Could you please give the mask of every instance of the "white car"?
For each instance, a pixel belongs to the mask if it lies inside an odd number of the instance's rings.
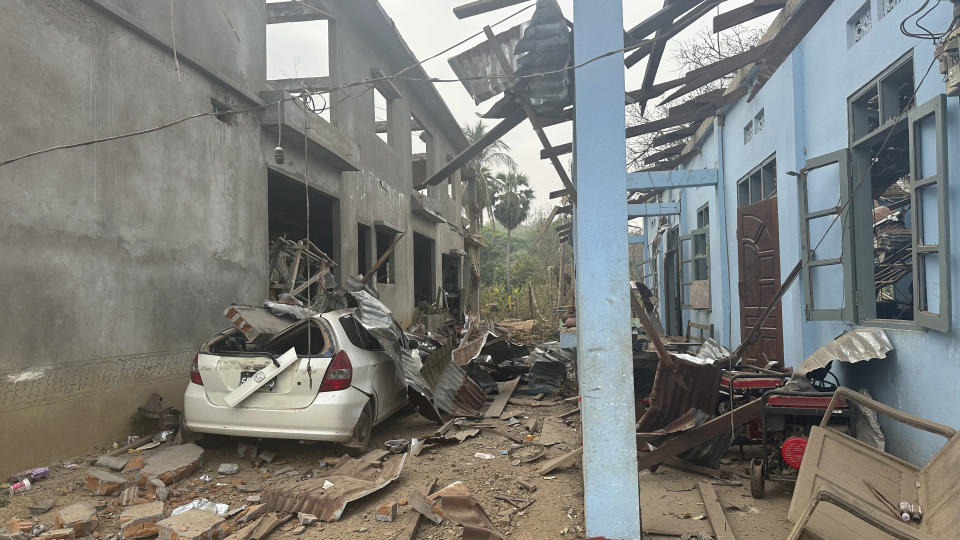
[[[373,427],[404,407],[408,403],[407,386],[396,363],[382,348],[376,339],[353,319],[354,308],[314,315],[310,320],[310,354],[306,354],[308,346],[307,319],[277,334],[265,347],[252,347],[235,327],[215,335],[198,350],[190,372],[190,382],[184,394],[184,425],[193,432],[249,437],[328,441],[358,448],[366,447]],[[296,360],[250,395],[232,407],[227,404],[239,386],[292,348],[296,349]],[[401,346],[415,348],[416,343],[401,336]]]

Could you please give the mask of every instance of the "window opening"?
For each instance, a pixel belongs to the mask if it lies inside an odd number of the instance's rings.
[[[384,143],[391,144],[392,138],[391,113],[391,100],[385,97],[379,89],[373,88],[374,121],[376,134]]]
[[[747,206],[775,196],[777,192],[776,163],[775,157],[771,157],[761,165],[750,172],[738,182],[738,206]]]
[[[867,0],[851,17],[847,22],[848,48],[861,40],[872,28],[872,16],[870,6],[870,0]]]
[[[357,231],[357,237],[358,263],[357,272],[362,275],[366,273],[372,266],[371,256],[372,250],[371,242],[372,230],[370,226],[358,222]]]
[[[396,236],[396,232],[386,227],[378,226],[376,229],[376,240],[377,260],[379,261],[393,243]],[[396,252],[394,250],[377,272],[377,283],[386,284],[393,284],[396,282],[395,265]]]
[[[211,98],[212,112],[217,113],[215,116],[218,120],[228,125],[233,125],[234,121],[234,113],[228,111],[232,111],[232,108],[225,104],[215,99]]]

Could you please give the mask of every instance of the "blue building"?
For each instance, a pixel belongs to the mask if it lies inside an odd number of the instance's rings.
[[[774,71],[743,67],[724,91],[730,101],[701,125],[683,151],[677,177],[715,169],[716,185],[663,191],[657,203],[678,213],[643,218],[644,232],[635,248],[643,250],[643,262],[633,270],[660,298],[660,316],[668,334],[682,335],[690,321],[713,324],[715,339],[734,348],[739,344],[780,285],[800,261],[804,266],[745,357],[795,368],[810,354],[851,328],[883,327],[895,348],[885,359],[833,368],[845,386],[868,389],[876,399],[901,410],[952,426],[960,426],[960,282],[960,250],[951,250],[951,239],[959,237],[960,197],[960,101],[948,93],[938,65],[934,39],[903,34],[901,24],[923,3],[909,0],[836,0],[826,8]],[[935,436],[880,419],[890,451],[912,462],[925,462],[943,443]],[[942,1],[923,20],[923,27],[945,31],[955,18],[954,4]],[[770,27],[767,39],[776,35],[789,15],[791,1]]]

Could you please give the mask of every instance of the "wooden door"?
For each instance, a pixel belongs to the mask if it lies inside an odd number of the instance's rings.
[[[745,340],[756,322],[775,295],[780,285],[779,247],[777,197],[770,198],[738,209],[739,294],[741,302],[741,339]],[[761,366],[770,361],[776,361],[779,367],[783,364],[782,314],[779,303],[766,320],[756,341],[744,350],[744,362]]]

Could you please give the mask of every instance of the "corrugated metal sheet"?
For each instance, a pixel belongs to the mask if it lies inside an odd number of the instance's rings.
[[[665,427],[685,414],[692,408],[711,414],[716,410],[721,376],[721,370],[713,365],[702,365],[671,356],[669,362],[660,361],[655,376],[652,390],[649,397],[650,405],[638,422],[637,432],[652,432]]]
[[[517,60],[517,75],[521,76],[543,73],[550,74],[528,78],[521,78],[517,85],[517,89],[524,92],[529,98],[537,114],[543,116],[553,116],[572,102],[571,92],[572,70],[562,70],[572,62],[572,37],[562,12],[556,0],[538,0],[536,10],[529,25],[514,50]]]
[[[882,328],[863,328],[850,331],[828,344],[820,348],[803,361],[799,367],[799,373],[805,374],[811,371],[822,368],[834,360],[847,363],[854,363],[874,359],[883,358],[894,348]]]
[[[423,359],[423,365],[422,374],[428,385],[434,394],[439,409],[452,415],[473,417],[480,416],[480,408],[487,400],[486,394],[477,383],[472,380],[461,367],[452,361],[453,355],[452,345],[444,345]]]
[[[341,516],[347,504],[381,489],[398,478],[405,462],[406,453],[388,458],[384,463],[371,463],[358,459],[347,458],[322,476],[284,487],[268,486],[264,493],[263,501],[269,511],[290,513],[303,512],[315,515],[322,521],[337,521]]]
[[[477,105],[513,87],[513,83],[503,69],[495,52],[489,41],[485,42],[447,60],[449,64],[467,91],[474,99]],[[527,22],[496,35],[504,54],[511,64],[515,71],[517,68],[517,61],[514,55],[514,49],[518,42],[522,39]],[[496,78],[486,78],[476,79],[476,77],[492,77]]]

